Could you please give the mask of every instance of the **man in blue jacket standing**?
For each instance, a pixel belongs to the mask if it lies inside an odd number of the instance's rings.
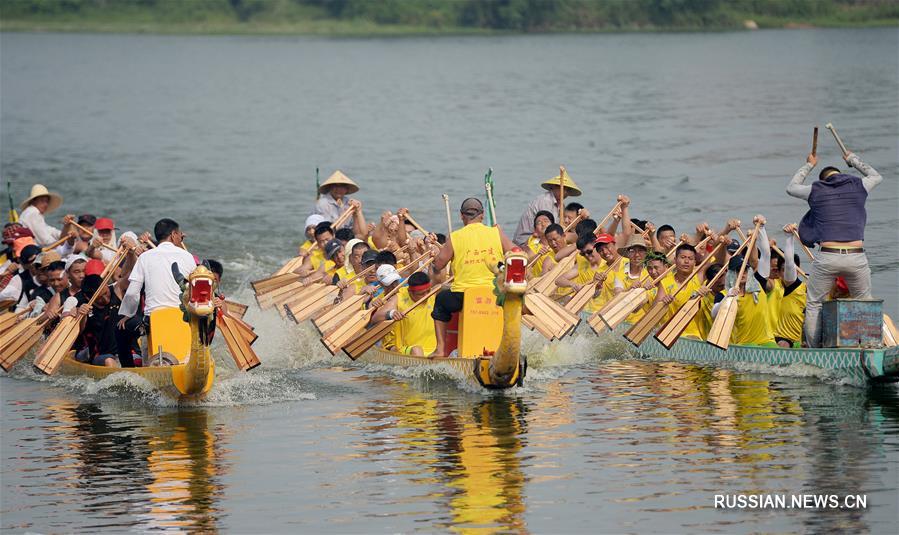
[[[819,173],[819,179],[809,186],[803,183],[811,170],[818,162],[814,153],[808,155],[806,164],[796,172],[786,190],[788,194],[807,201],[810,209],[799,224],[800,240],[807,246],[821,244],[812,266],[808,282],[804,333],[809,347],[820,347],[820,312],[822,303],[833,287],[836,277],[841,276],[846,280],[852,298],[871,299],[871,274],[864,248],[864,231],[866,223],[865,203],[869,192],[882,181],[882,176],[875,170],[863,162],[851,151],[843,155],[846,163],[862,173],[863,177],[842,173],[835,167],[826,167]]]

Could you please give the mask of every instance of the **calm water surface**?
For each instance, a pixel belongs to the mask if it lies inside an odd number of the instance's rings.
[[[315,166],[343,169],[360,183],[367,216],[405,204],[425,227],[443,229],[442,192],[456,202],[480,191],[484,169],[494,167],[500,220],[510,227],[543,180],[565,163],[594,212],[606,212],[616,193],[630,193],[636,215],[687,230],[700,221],[765,214],[774,225],[798,220],[806,208],[782,191],[809,149],[811,125],[834,122],[848,145],[883,174],[886,181],[870,196],[867,241],[877,294],[897,314],[899,198],[899,31],[892,29],[661,35],[535,36],[492,38],[329,40],[325,39],[1,34],[0,39],[0,171],[19,200],[35,180],[63,193],[69,211],[111,216],[124,229],[145,230],[163,214],[183,223],[193,251],[225,261],[227,291],[239,301],[252,302],[246,282],[272,270],[298,242],[297,230],[312,204]],[[448,372],[415,372],[356,365],[330,357],[306,328],[288,327],[273,313],[251,309],[248,319],[262,335],[256,347],[265,366],[237,375],[228,359],[209,401],[179,408],[125,377],[101,381],[38,378],[24,365],[0,379],[1,529],[13,532],[176,530],[257,532],[622,532],[895,531],[899,516],[899,394],[894,387],[866,391],[810,369],[714,368],[632,359],[622,345],[584,333],[550,347],[528,332],[523,341],[531,366],[525,387],[497,394],[473,390]],[[714,494],[867,494],[866,510],[714,510]],[[838,163],[838,151],[822,127],[821,163]]]

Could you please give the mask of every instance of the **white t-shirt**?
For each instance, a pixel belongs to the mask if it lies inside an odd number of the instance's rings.
[[[44,216],[35,206],[31,205],[26,208],[20,216],[19,220],[22,225],[32,231],[36,244],[42,247],[51,244],[60,238],[61,230],[50,226],[46,222]]]
[[[174,279],[171,268],[172,263],[176,263],[181,274],[186,277],[197,267],[192,254],[170,242],[161,242],[159,246],[140,255],[129,277],[129,286],[119,310],[119,315],[131,317],[136,313],[141,289],[145,291],[145,300],[144,313],[149,314],[160,308],[172,307],[176,308],[180,306],[181,289]]]

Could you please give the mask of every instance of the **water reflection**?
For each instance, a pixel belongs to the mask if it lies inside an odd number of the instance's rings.
[[[429,515],[434,521],[433,526],[465,534],[484,534],[513,531],[526,532],[523,516],[525,508],[522,492],[525,480],[521,465],[522,440],[527,434],[527,406],[520,398],[492,396],[471,404],[459,404],[439,400],[401,385],[395,385],[387,389],[390,395],[370,402],[358,411],[357,416],[365,420],[371,438],[362,445],[369,457],[376,459],[392,454],[398,457],[405,473],[427,476],[414,478],[413,482],[429,487],[427,493],[438,509]]]
[[[48,452],[53,458],[49,473],[57,480],[56,491],[61,509],[71,508],[75,518],[88,521],[84,528],[128,528],[142,530],[210,531],[216,529],[220,512],[215,505],[224,491],[220,482],[224,464],[221,460],[221,437],[211,427],[207,413],[201,410],[149,413],[128,411],[108,412],[96,404],[53,403],[46,408],[46,419],[54,424],[43,428]],[[58,525],[51,520],[50,526],[72,528],[72,523]],[[33,527],[42,527],[39,519],[34,519]]]

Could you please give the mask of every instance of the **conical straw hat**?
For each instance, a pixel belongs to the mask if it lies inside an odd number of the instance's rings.
[[[63,201],[62,196],[54,192],[50,192],[43,184],[36,184],[32,186],[30,194],[20,205],[20,210],[25,210],[35,198],[43,196],[50,196],[50,201],[48,207],[45,213],[49,213],[54,211],[59,208]]]
[[[319,193],[322,194],[327,192],[330,186],[339,184],[346,185],[348,189],[348,194],[356,193],[359,189],[358,185],[352,180],[339,170],[337,170],[323,183],[319,186]]]
[[[565,197],[572,197],[579,196],[583,193],[581,191],[571,178],[569,174],[565,170],[564,177]],[[541,184],[544,189],[550,190],[551,186],[560,186],[560,176],[556,176],[545,181]]]
[[[628,240],[625,245],[625,246],[618,248],[618,253],[622,255],[626,255],[629,249],[634,246],[642,246],[648,250],[646,243],[642,235],[636,233],[629,236]]]

